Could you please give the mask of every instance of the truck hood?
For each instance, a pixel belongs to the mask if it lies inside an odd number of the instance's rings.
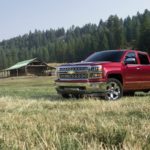
[[[101,62],[83,62],[71,63],[65,64],[61,66],[76,66],[89,65],[93,66],[94,65],[101,65],[105,64],[112,63],[111,61],[105,61]]]

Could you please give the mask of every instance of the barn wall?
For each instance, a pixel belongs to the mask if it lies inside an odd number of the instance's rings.
[[[27,67],[27,70],[28,74],[33,74],[39,76],[46,75],[44,73],[46,69],[47,71],[47,67],[43,66],[45,67],[29,67],[31,66]]]
[[[18,69],[14,70],[10,70],[10,76],[25,76],[26,75],[25,70],[25,68],[21,68],[21,69],[16,70]]]

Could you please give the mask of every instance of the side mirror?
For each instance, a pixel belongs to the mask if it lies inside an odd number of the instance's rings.
[[[130,64],[136,64],[136,59],[134,58],[126,58],[124,62],[125,65]]]

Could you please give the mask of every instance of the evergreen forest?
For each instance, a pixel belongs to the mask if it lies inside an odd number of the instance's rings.
[[[33,32],[7,40],[0,41],[0,69],[6,68],[14,64],[19,61],[30,59],[36,57],[46,62],[75,62],[80,61],[84,59],[92,53],[96,51],[108,50],[115,49],[136,49],[150,53],[150,10],[145,10],[142,14],[138,12],[136,15],[131,17],[129,16],[124,19],[119,18],[117,15],[111,15],[106,21],[100,20],[98,24],[94,24],[90,23],[83,26],[84,27],[73,26],[66,30],[64,28],[52,29],[47,30],[43,31],[36,30]]]

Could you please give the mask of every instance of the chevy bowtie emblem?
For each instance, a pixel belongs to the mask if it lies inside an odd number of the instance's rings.
[[[67,72],[69,73],[67,74],[74,74],[76,72],[72,70],[71,70]]]

